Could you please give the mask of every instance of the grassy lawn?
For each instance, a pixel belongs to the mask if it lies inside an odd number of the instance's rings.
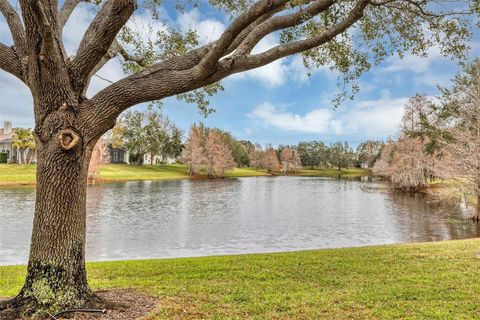
[[[5,164],[0,164],[0,185],[20,185],[24,184],[26,185],[35,183],[35,175],[36,165],[27,165]]]
[[[100,168],[100,178],[104,181],[115,181],[138,180],[172,179],[189,178],[188,172],[186,167],[182,165],[147,165],[137,166],[125,164],[116,164],[114,165],[105,165]]]
[[[302,176],[321,177],[336,177],[340,176],[345,178],[352,178],[370,175],[371,171],[369,169],[355,168],[346,168],[348,169],[342,168],[339,172],[338,168],[316,168],[312,169],[304,168],[296,174]]]
[[[190,178],[186,166],[181,164],[163,165],[148,165],[138,166],[123,164],[103,165],[100,170],[100,179],[104,182],[138,180],[151,180],[174,179]],[[25,185],[31,185],[35,183],[35,165],[0,164],[0,186]],[[370,174],[370,170],[355,168],[345,169],[339,170],[327,168],[329,169],[303,169],[296,175],[305,176],[313,176],[336,177],[340,175],[343,177],[357,177]],[[257,170],[246,167],[241,168],[237,168],[227,173],[227,177],[266,176],[265,170]]]
[[[480,319],[480,239],[443,242],[295,252],[291,253],[244,255],[195,258],[88,263],[89,281],[95,289],[116,288],[134,288],[159,298],[159,309],[147,319],[364,319]],[[25,271],[24,266],[0,267],[0,296],[12,296],[20,289]]]

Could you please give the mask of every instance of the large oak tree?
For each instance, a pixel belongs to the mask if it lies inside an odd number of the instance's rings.
[[[198,102],[202,111],[208,113],[206,97],[219,89],[219,81],[233,74],[261,67],[276,60],[300,53],[306,66],[312,68],[325,65],[340,72],[346,82],[354,80],[374,64],[395,53],[401,56],[407,53],[424,55],[430,46],[438,44],[445,55],[463,57],[469,35],[469,13],[478,9],[478,1],[388,0],[174,0],[164,2],[160,0],[84,0],[99,9],[73,55],[68,56],[62,38],[62,30],[74,10],[83,0],[20,0],[18,10],[7,0],[0,0],[0,10],[12,34],[13,46],[0,43],[0,68],[21,80],[31,90],[35,120],[35,134],[38,150],[36,204],[27,278],[16,299],[0,304],[0,309],[18,310],[35,313],[89,305],[96,297],[87,284],[85,264],[86,204],[86,184],[89,160],[97,140],[114,125],[121,112],[139,103],[161,100],[174,95],[191,102]],[[183,10],[189,6],[204,6],[205,10],[216,10],[230,20],[230,24],[216,41],[200,46],[193,30],[183,33],[172,23],[164,32],[157,32],[157,40],[142,43],[127,23],[134,15],[151,13],[156,19],[162,19],[161,6],[169,6],[169,10]],[[85,95],[91,78],[106,62],[117,57],[123,61],[127,73],[125,78],[114,83],[89,98]],[[253,50],[261,40],[274,33],[280,41],[276,46],[260,52]]]

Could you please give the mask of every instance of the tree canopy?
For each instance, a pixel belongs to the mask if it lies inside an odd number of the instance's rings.
[[[232,74],[260,67],[289,55],[300,53],[307,69],[326,66],[341,73],[341,82],[352,82],[375,64],[394,54],[401,56],[409,52],[418,55],[426,55],[429,47],[439,44],[442,54],[463,59],[467,48],[465,40],[471,36],[469,14],[479,11],[478,1],[380,0],[212,0],[208,1],[188,0],[165,1],[159,0],[80,0],[20,2],[20,13],[6,0],[0,0],[0,11],[5,17],[12,34],[13,46],[0,44],[0,68],[14,75],[31,87],[39,85],[31,73],[38,66],[33,63],[35,56],[58,71],[58,76],[70,74],[72,79],[65,78],[73,87],[78,96],[84,96],[91,77],[111,59],[120,56],[127,76],[109,86],[92,97],[80,111],[88,110],[102,115],[89,129],[94,134],[100,131],[124,110],[138,103],[160,100],[172,95],[189,102],[195,102],[204,114],[211,112],[207,98],[223,88],[218,82]],[[163,12],[183,12],[190,8],[198,8],[224,17],[230,24],[219,38],[209,43],[199,37],[196,29],[183,30]],[[73,55],[68,57],[61,38],[63,28],[74,10],[82,2],[90,4],[96,15]],[[274,33],[280,39],[275,46],[260,52],[253,50],[261,40]],[[150,16],[161,28],[148,23],[146,35],[131,22],[143,16]],[[343,98],[359,89],[353,82],[349,89],[344,86],[338,98]]]

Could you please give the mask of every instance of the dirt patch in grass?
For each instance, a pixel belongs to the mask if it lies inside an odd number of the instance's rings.
[[[106,302],[104,312],[67,312],[57,316],[52,315],[48,320],[60,319],[83,320],[127,320],[144,319],[154,311],[158,306],[159,300],[153,297],[144,294],[132,289],[115,289],[113,290],[107,290],[97,291],[96,293],[100,298]],[[2,316],[0,313],[0,319],[3,320]],[[24,320],[28,320],[26,317]]]

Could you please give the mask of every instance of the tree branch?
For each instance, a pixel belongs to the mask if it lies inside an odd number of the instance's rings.
[[[305,8],[301,9],[294,13],[287,15],[273,17],[264,22],[245,38],[237,50],[237,53],[244,54],[250,53],[256,44],[267,35],[275,31],[298,25],[310,19],[316,15],[326,10],[336,2],[336,0],[316,0]]]
[[[122,79],[101,91],[83,105],[80,118],[82,122],[92,124],[86,129],[91,137],[99,134],[97,133],[107,129],[115,124],[116,117],[127,108],[138,103],[160,99],[177,94],[197,89],[216,82],[232,74],[260,67],[286,56],[316,47],[327,42],[345,31],[363,16],[363,11],[371,0],[359,0],[352,10],[343,21],[314,37],[303,40],[281,45],[256,55],[234,54],[217,62],[210,76],[203,78],[192,71],[210,52],[210,44],[182,57],[176,57],[150,67],[141,72]],[[225,51],[234,50],[231,47]]]
[[[371,0],[359,0],[355,6],[343,21],[319,34],[313,37],[277,46],[259,54],[245,56],[245,58],[239,57],[239,60],[243,62],[237,66],[230,67],[229,69],[233,68],[235,73],[260,67],[279,59],[293,54],[298,53],[312,49],[326,43],[345,31],[349,28],[356,22],[363,17],[364,10],[367,7]],[[233,62],[226,60],[223,64],[230,64]],[[232,59],[235,63],[235,55]]]
[[[290,0],[261,0],[256,3],[246,12],[238,17],[225,31],[209,52],[192,71],[193,73],[198,74],[199,77],[203,77],[214,71],[212,68],[225,53],[240,33],[252,23],[262,16],[283,6]]]
[[[88,0],[66,0],[63,5],[59,12],[58,17],[58,27],[60,32],[60,34],[71,15],[74,10],[78,5],[79,3],[84,2],[91,2]]]
[[[14,9],[7,0],[0,0],[0,11],[5,18],[10,29],[16,50],[21,57],[26,56],[27,54],[27,46],[26,39],[25,30],[20,17]]]
[[[160,62],[148,67],[148,72],[157,72],[160,70],[175,70],[179,71],[191,68],[197,65],[204,56],[214,47],[218,40],[196,49],[188,53],[184,56],[171,58]],[[131,61],[135,62],[141,66],[146,67],[144,60],[142,58],[129,54],[115,38],[111,47],[91,72],[90,77],[94,75],[111,59],[117,56],[120,54],[125,61]],[[243,30],[232,43],[225,53],[227,55],[233,52],[246,37],[253,30],[259,25],[271,17],[283,8],[280,7],[260,17]],[[89,80],[83,91],[84,97],[88,88]]]
[[[15,76],[21,80],[24,81],[22,73],[22,66],[20,60],[17,55],[14,49],[5,45],[0,42],[0,69],[1,69]]]
[[[110,50],[114,51],[116,54],[120,54],[126,62],[127,61],[135,62],[139,65],[143,67],[146,67],[144,59],[140,57],[135,56],[127,52],[127,50],[116,40],[115,39]]]
[[[412,0],[385,0],[383,1],[372,1],[370,5],[377,6],[381,6],[401,2],[407,3],[411,5],[417,9],[420,15],[431,17],[438,18],[449,16],[461,15],[475,13],[471,10],[465,11],[456,11],[445,13],[446,12],[435,13],[430,11],[425,7],[429,4],[427,0],[420,0],[416,1]]]
[[[82,92],[92,71],[102,58],[107,53],[115,39],[116,35],[134,12],[136,5],[135,0],[107,0],[87,30],[80,44],[76,55],[69,65],[74,75],[75,86],[79,92]]]

